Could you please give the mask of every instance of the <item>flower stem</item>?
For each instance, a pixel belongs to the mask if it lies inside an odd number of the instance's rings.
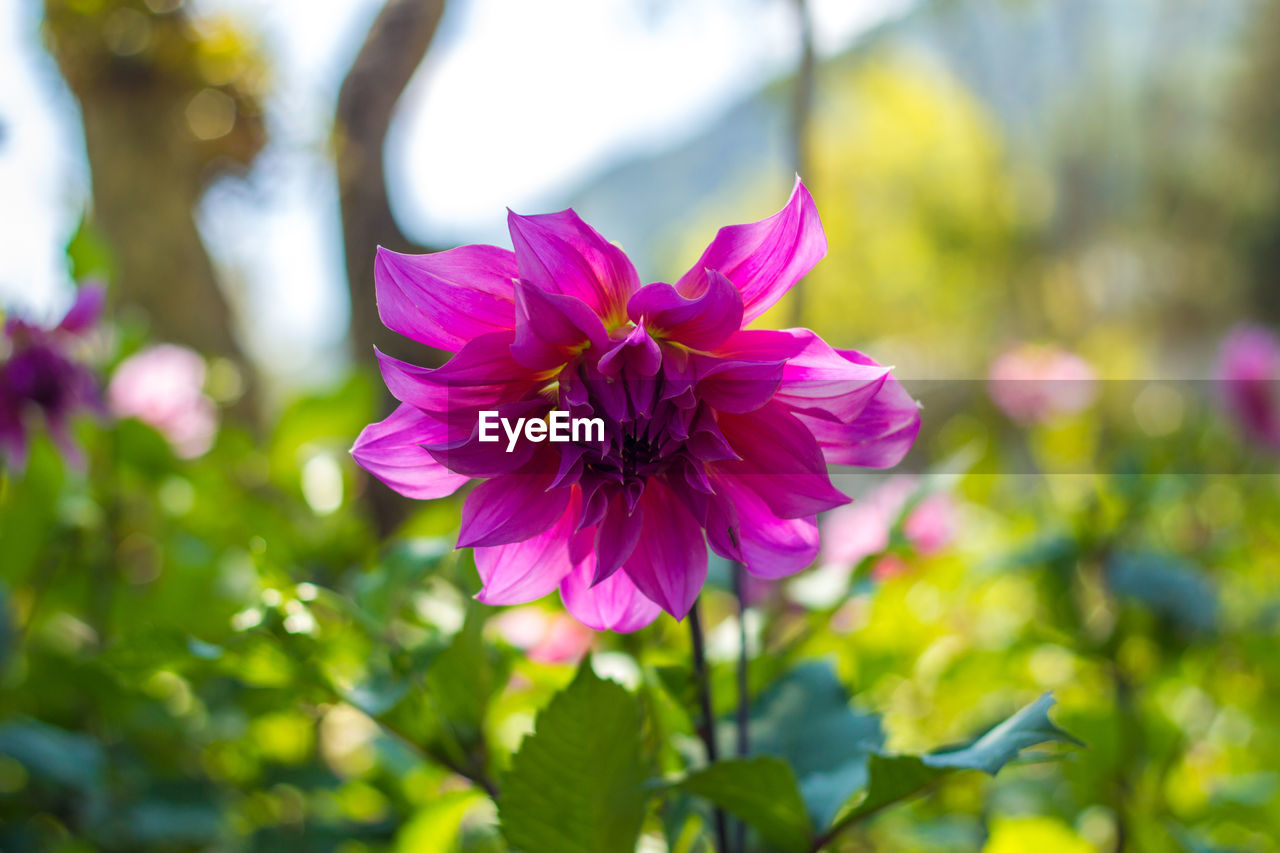
[[[699,696],[702,718],[702,723],[699,727],[699,734],[704,744],[708,764],[714,764],[718,759],[718,752],[715,739],[714,722],[714,713],[711,698],[711,686],[705,656],[704,640],[700,616],[699,601],[695,600],[689,614],[689,621],[692,643],[694,677]],[[713,808],[713,818],[717,842],[717,849],[723,853],[729,853],[725,813],[718,805]]]
[[[750,750],[749,730],[750,716],[749,674],[748,669],[749,659],[746,628],[746,615],[747,607],[744,568],[740,563],[734,563],[732,567],[733,586],[738,605],[739,653],[737,672],[737,686],[738,698],[736,718],[736,755],[745,759]],[[736,851],[746,851],[746,823],[737,820],[734,829]]]

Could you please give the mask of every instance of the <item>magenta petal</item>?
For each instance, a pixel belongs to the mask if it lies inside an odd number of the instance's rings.
[[[664,283],[649,284],[632,296],[628,304],[628,315],[636,323],[642,322],[656,334],[698,350],[713,350],[741,328],[743,313],[742,297],[733,283],[717,271],[708,269],[706,279],[707,285],[704,292],[691,298],[684,297],[671,285]]]
[[[521,604],[536,600],[555,590],[572,568],[569,557],[569,543],[577,510],[575,506],[567,506],[560,518],[547,531],[519,542],[489,547],[478,547],[474,549],[475,564],[484,586],[475,598],[483,603],[493,605]]]
[[[718,419],[720,430],[743,459],[712,463],[714,470],[733,476],[762,498],[774,514],[782,518],[804,518],[846,503],[850,500],[835,488],[830,481],[822,451],[806,425],[779,403],[773,402],[748,415],[721,415]]]
[[[374,274],[379,316],[387,328],[430,347],[456,352],[469,340],[478,336],[514,328],[513,280],[518,274],[514,254],[508,250],[486,245],[470,245],[431,254],[415,255],[401,254],[379,247],[376,256]]]
[[[715,357],[698,355],[694,358],[698,376],[695,388],[696,397],[718,411],[737,414],[755,411],[773,398],[784,376],[785,362],[732,361]]]
[[[867,404],[879,394],[889,374],[889,369],[853,351],[842,352],[832,348],[816,334],[806,329],[797,329],[786,332],[804,344],[803,349],[787,362],[776,400],[790,404],[793,409],[845,423],[857,418]]]
[[[616,375],[625,370],[639,376],[648,377],[656,375],[662,363],[662,350],[649,334],[643,322],[631,330],[623,340],[618,343],[600,358],[598,365],[599,372],[608,376]]]
[[[789,519],[780,518],[771,511],[764,499],[743,482],[729,476],[720,475],[712,478],[719,500],[713,500],[707,523],[709,541],[725,558],[741,560],[749,572],[758,577],[773,579],[789,576],[803,570],[813,563],[820,550],[820,538],[815,516]],[[730,547],[711,532],[716,528],[718,535],[725,526],[733,533],[725,537]],[[731,547],[736,539],[738,548]]]
[[[616,572],[602,582],[592,585],[596,560],[590,555],[575,567],[560,583],[561,596],[566,608],[581,623],[595,630],[628,633],[644,627],[653,622],[663,610],[642,594],[625,572]]]
[[[773,216],[759,222],[722,227],[701,257],[677,283],[676,290],[687,295],[701,294],[707,286],[706,269],[717,270],[728,278],[741,292],[744,307],[743,322],[748,323],[763,313],[808,272],[826,254],[827,244],[813,199],[798,178],[787,205]]]
[[[632,263],[620,249],[610,243],[569,209],[556,213],[522,217],[509,211],[508,223],[521,278],[548,293],[569,295],[582,300],[611,325],[624,318],[627,300],[639,287],[639,278]]]
[[[593,582],[598,583],[613,575],[633,553],[640,537],[643,524],[643,515],[641,511],[629,512],[624,497],[618,494],[610,502],[604,516],[596,527],[595,551],[597,560]]]
[[[101,316],[105,301],[105,288],[98,284],[86,284],[78,289],[75,300],[59,324],[57,329],[73,334],[80,335],[88,332],[97,324]]]
[[[409,498],[424,500],[450,495],[468,480],[467,476],[451,472],[433,458],[421,445],[443,438],[444,427],[410,405],[401,405],[386,420],[367,426],[359,435],[351,452],[356,462],[391,488]]]
[[[501,475],[484,482],[468,495],[463,507],[458,547],[494,546],[520,541],[544,532],[560,518],[569,502],[572,488],[560,488],[547,491],[555,470],[547,470],[535,460],[531,470]]]
[[[921,425],[920,406],[893,377],[889,376],[853,422],[838,423],[803,412],[796,413],[818,442],[829,463],[874,468],[888,468],[899,463],[913,445]],[[870,359],[854,351],[841,351],[842,357],[863,364],[875,364]]]
[[[707,571],[707,552],[701,524],[660,479],[650,479],[641,501],[641,509],[644,514],[644,528],[635,550],[624,566],[624,571],[644,595],[678,620],[686,616],[704,585]]]
[[[497,434],[498,441],[479,441],[479,417],[461,413],[453,413],[458,416],[444,419],[452,426],[469,427],[470,431],[461,438],[434,443],[425,448],[433,458],[452,471],[476,478],[486,478],[508,473],[523,468],[537,451],[539,445],[523,439],[518,440],[514,448],[508,453],[509,438],[500,426],[493,427],[494,420],[490,420],[490,437]],[[505,418],[513,423],[522,418],[540,418],[551,408],[551,404],[541,397],[496,404],[491,410],[497,413],[497,419]]]
[[[573,353],[590,345],[603,346],[608,345],[608,337],[600,319],[589,306],[577,297],[548,293],[524,281],[519,281],[516,287],[516,335],[511,350],[512,359],[534,370],[543,370],[564,364]]]
[[[428,412],[443,414],[461,409],[492,408],[494,404],[519,399],[537,384],[530,369],[513,361],[510,350],[516,333],[509,331],[481,336],[470,341],[442,367],[434,369],[424,368],[397,360],[380,352],[377,355],[384,381],[394,398]]]

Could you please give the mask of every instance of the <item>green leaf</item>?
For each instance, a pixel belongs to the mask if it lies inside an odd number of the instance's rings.
[[[57,504],[63,481],[63,468],[59,458],[48,441],[33,442],[25,471],[20,475],[5,476],[0,471],[0,555],[0,575],[14,584],[24,581],[55,540],[53,536],[57,519]]]
[[[1049,719],[1048,712],[1055,702],[1050,694],[1044,695],[996,726],[967,747],[957,750],[938,752],[924,757],[930,766],[960,769],[977,769],[994,776],[1027,747],[1057,741],[1083,747],[1081,742],[1058,727]]]
[[[708,800],[747,822],[768,842],[781,850],[801,853],[809,849],[812,837],[812,827],[793,771],[785,762],[773,757],[723,760],[689,775],[675,787]]]
[[[525,738],[503,780],[498,807],[502,831],[510,845],[526,853],[631,853],[635,848],[644,815],[646,768],[640,752],[641,715],[639,702],[617,683],[601,679],[592,672],[588,659],[580,668],[574,680],[538,714],[534,732]]]
[[[490,699],[505,680],[498,657],[483,642],[484,607],[474,601],[468,610],[464,624],[448,647],[436,657],[426,675],[426,686],[435,709],[464,744],[473,744],[480,739]]]
[[[866,795],[858,805],[844,816],[836,826],[841,828],[870,816],[884,807],[921,791],[951,771],[927,765],[921,757],[905,755],[899,756],[877,755],[871,756],[868,766],[868,782]]]
[[[88,277],[110,278],[113,273],[114,263],[110,246],[94,224],[86,216],[82,218],[66,247],[66,253],[71,269],[71,276],[78,281],[83,281]]]
[[[846,812],[824,836],[829,839],[848,826],[864,819],[888,806],[917,794],[949,774],[963,770],[980,770],[993,776],[1028,747],[1049,742],[1059,742],[1080,745],[1077,740],[1056,726],[1047,716],[1054,699],[1046,694],[990,730],[967,747],[919,756],[872,756],[868,766],[868,780],[866,794],[858,804]]]
[[[1107,582],[1118,597],[1138,602],[1157,615],[1185,630],[1204,633],[1215,629],[1218,602],[1216,590],[1199,568],[1172,555],[1149,552],[1118,552],[1109,559],[1107,569]]]
[[[7,755],[22,763],[31,774],[79,791],[89,791],[102,787],[106,764],[105,754],[100,744],[86,735],[67,731],[44,723],[31,720],[6,723],[0,726],[0,754]]]
[[[883,746],[884,736],[878,715],[851,708],[849,695],[829,661],[808,661],[787,673],[753,702],[749,728],[752,755],[771,755],[783,759],[795,773],[808,811],[817,825],[826,825],[854,793],[866,786],[868,758]],[[718,725],[721,735],[722,753],[731,755],[737,728],[731,721]]]

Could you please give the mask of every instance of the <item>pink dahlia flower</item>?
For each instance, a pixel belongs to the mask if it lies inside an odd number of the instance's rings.
[[[69,420],[77,411],[102,409],[95,374],[74,356],[74,349],[96,326],[101,314],[105,294],[101,286],[87,285],[79,289],[75,302],[56,327],[44,328],[13,317],[6,321],[0,341],[0,452],[14,468],[22,468],[25,462],[29,433],[37,418],[41,418],[63,455],[74,464],[80,464],[80,453],[69,435]]]
[[[1087,361],[1072,353],[1053,347],[1023,344],[1002,353],[992,364],[989,375],[989,392],[994,402],[1012,419],[1024,424],[1041,423],[1062,415],[1079,412],[1091,405],[1097,394],[1095,373]]]
[[[889,548],[893,526],[902,518],[902,535],[918,554],[932,554],[944,548],[954,537],[956,525],[956,507],[950,495],[938,492],[925,495],[903,516],[909,502],[919,487],[914,478],[895,477],[880,485],[859,501],[837,509],[825,516],[822,523],[823,549],[823,565],[853,568],[865,558],[882,553]],[[872,574],[883,576],[886,571],[882,570]]]
[[[1241,430],[1249,439],[1273,450],[1280,450],[1280,343],[1272,332],[1261,326],[1246,325],[1236,328],[1228,337],[1222,347],[1218,372],[1219,381],[1223,383],[1225,403]]]
[[[825,256],[826,242],[812,199],[799,181],[786,207],[764,221],[723,228],[691,269],[673,284],[642,284],[629,258],[570,211],[534,216],[508,215],[514,252],[488,246],[468,246],[420,257],[379,250],[375,271],[380,317],[389,328],[429,346],[457,353],[442,367],[427,370],[380,355],[383,378],[401,405],[385,420],[365,428],[351,451],[359,464],[404,495],[421,499],[444,497],[472,478],[484,479],[465,500],[458,546],[473,547],[485,604],[526,603],[558,589],[568,610],[588,627],[630,632],[651,622],[661,610],[683,619],[704,585],[709,547],[762,579],[787,576],[809,565],[820,549],[816,514],[848,501],[829,481],[828,464],[891,467],[906,453],[920,428],[918,406],[884,368],[859,352],[833,349],[810,330],[744,330]],[[599,418],[603,439],[559,442],[520,440],[481,441],[480,412],[493,411],[508,420],[548,420],[555,409],[573,418]]]
[[[213,401],[203,393],[206,370],[205,362],[199,354],[185,347],[163,343],[140,351],[122,362],[116,369],[107,390],[108,403],[115,416],[136,418],[149,425],[165,436],[178,455],[183,458],[198,457],[210,449],[217,427],[217,413]]]

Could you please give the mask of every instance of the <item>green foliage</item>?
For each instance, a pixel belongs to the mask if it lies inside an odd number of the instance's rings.
[[[516,847],[526,853],[626,853],[634,849],[644,813],[646,768],[640,749],[640,704],[616,683],[598,678],[586,661],[571,684],[539,714],[534,733],[523,741],[503,779],[499,810],[503,834]]]
[[[1047,713],[1052,704],[1052,698],[1046,695],[999,724],[965,748],[916,756],[895,756],[875,755],[870,759],[866,795],[836,823],[837,830],[864,819],[890,805],[920,792],[949,774],[961,770],[979,770],[994,776],[1026,748],[1050,742],[1080,743],[1051,722]]]
[[[883,746],[884,737],[879,716],[852,709],[846,688],[839,681],[829,662],[816,660],[803,663],[774,683],[753,702],[749,730],[752,755],[773,755],[785,760],[797,777],[809,814],[817,825],[826,825],[850,796],[866,784],[867,761],[872,754]],[[723,751],[728,752],[736,735],[736,726],[730,722],[721,725]]]
[[[775,758],[763,757],[721,761],[707,768],[693,772],[677,784],[679,789],[706,799],[740,818],[757,830],[764,839],[782,851],[802,853],[810,848],[812,829],[793,769],[788,764]]]

